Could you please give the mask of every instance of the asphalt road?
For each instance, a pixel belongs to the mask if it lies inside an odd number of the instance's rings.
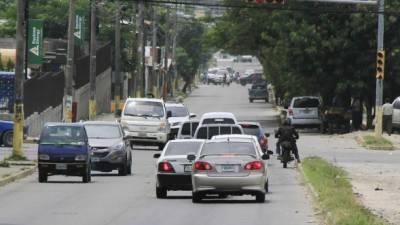
[[[269,162],[270,174],[270,193],[268,193],[264,204],[254,203],[254,198],[250,196],[230,197],[226,199],[210,199],[200,204],[191,204],[191,192],[169,192],[169,198],[161,200],[155,198],[155,161],[152,157],[154,150],[133,150],[133,176],[118,177],[115,173],[96,173],[89,184],[82,184],[79,177],[71,177],[55,176],[49,178],[49,183],[41,184],[37,183],[37,173],[16,183],[0,188],[0,225],[44,225],[48,224],[69,225],[117,225],[121,224],[132,225],[152,224],[163,225],[205,225],[237,224],[300,225],[318,224],[312,208],[311,200],[307,198],[306,190],[301,184],[298,173],[294,168],[282,169],[280,164],[274,158]],[[248,103],[246,88],[235,84],[229,87],[213,86],[202,86],[193,92],[191,96],[186,101],[192,112],[200,114],[209,111],[230,111],[236,114],[239,120],[258,120],[270,131],[276,126],[274,113],[270,105],[263,102]]]

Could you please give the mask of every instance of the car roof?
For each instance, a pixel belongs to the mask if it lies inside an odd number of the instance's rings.
[[[186,106],[182,103],[168,102],[166,102],[165,105],[166,107],[170,106],[175,107],[185,107],[186,109]]]
[[[169,143],[184,143],[199,142],[204,142],[204,140],[202,139],[177,139],[173,140],[170,140]]]
[[[57,126],[72,127],[82,127],[82,128],[84,127],[83,123],[69,123],[53,122],[48,122],[50,123],[46,123],[45,126]]]
[[[203,114],[202,118],[211,118],[220,117],[231,118],[235,118],[234,114],[229,112],[209,112],[204,114]]]
[[[86,121],[82,123],[85,125],[119,125],[119,123],[115,121]]]
[[[236,124],[204,124],[202,125],[198,128],[209,127],[237,127],[241,128],[241,126]]]
[[[151,98],[129,98],[125,101],[141,101],[146,102],[144,101],[154,102],[158,102],[163,103],[165,102],[161,99]]]
[[[206,145],[208,143],[219,143],[223,142],[225,143],[229,141],[227,141],[224,139],[212,139],[208,140],[205,140]],[[253,139],[249,139],[251,138],[247,139],[237,139],[230,141],[229,142],[235,142],[250,143],[254,144]]]
[[[230,134],[226,135],[216,135],[212,137],[215,139],[231,138],[234,139],[238,138],[243,139],[252,139],[256,136],[251,135],[239,134]]]
[[[241,124],[246,125],[244,124],[251,125],[256,125],[261,127],[261,124],[258,122],[253,122],[241,121],[243,122],[238,122],[239,125],[243,125]]]

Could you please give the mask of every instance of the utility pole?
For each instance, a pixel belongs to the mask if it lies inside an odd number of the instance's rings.
[[[114,98],[115,108],[116,110],[120,108],[121,92],[121,77],[120,68],[121,50],[121,46],[120,42],[121,40],[121,28],[120,23],[121,13],[121,9],[120,2],[116,1],[117,8],[115,24],[115,71]]]
[[[178,6],[176,5],[175,13],[173,23],[173,32],[172,36],[173,40],[172,49],[172,66],[174,74],[174,79],[170,79],[172,80],[172,84],[170,85],[174,88],[171,88],[171,91],[175,92],[178,88],[178,75],[176,58],[177,34],[177,24]],[[171,93],[173,94],[175,93]]]
[[[74,46],[75,42],[74,41],[75,19],[75,0],[69,0],[69,12],[68,35],[67,59],[65,75],[65,84],[63,104],[63,121],[67,123],[72,123],[72,114],[73,92],[73,83],[74,61]]]
[[[162,82],[162,96],[165,100],[168,94],[168,82],[167,84],[168,78],[168,57],[169,53],[170,37],[170,10],[171,9],[167,8],[166,21],[165,39],[165,43],[164,60],[164,68]]]
[[[376,120],[375,129],[375,136],[377,137],[381,137],[382,135],[382,121],[383,113],[382,109],[383,97],[383,75],[381,79],[377,76],[376,83],[376,105],[375,116]],[[378,18],[377,49],[378,53],[381,52],[385,53],[384,52],[384,0],[378,0]],[[382,72],[384,75],[384,70]]]
[[[159,79],[158,74],[156,68],[156,56],[158,52],[157,49],[157,10],[156,6],[153,6],[153,14],[152,33],[152,76],[151,74],[152,80],[152,91],[155,97],[159,97]]]
[[[23,105],[23,93],[24,71],[24,66],[26,46],[25,37],[26,39],[26,31],[25,27],[27,22],[25,16],[26,9],[25,9],[27,2],[26,0],[17,0],[17,22],[16,29],[16,61],[15,66],[14,95],[14,109],[13,142],[13,150],[12,157],[23,157],[22,147],[23,135],[24,112]]]
[[[96,52],[97,46],[96,41],[96,4],[97,0],[91,0],[91,26],[90,47],[90,88],[89,109],[89,120],[95,120],[97,114],[96,103]]]
[[[138,64],[137,75],[135,76],[136,82],[136,97],[143,97],[144,95],[144,89],[143,85],[144,77],[144,9],[145,11],[144,4],[144,0],[139,0],[138,3],[138,17],[137,21],[138,37],[138,51],[137,49]]]

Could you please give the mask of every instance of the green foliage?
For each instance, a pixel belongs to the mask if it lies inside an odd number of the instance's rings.
[[[5,69],[5,68],[2,61],[1,57],[1,53],[0,55],[0,71],[4,71]]]
[[[304,8],[304,11],[276,10],[271,11],[242,8],[236,8],[228,10],[224,17],[216,21],[216,25],[206,32],[207,45],[217,47],[233,54],[250,54],[258,57],[263,66],[266,78],[275,85],[278,97],[287,97],[306,94],[321,95],[328,104],[336,93],[348,99],[354,95],[360,95],[373,103],[375,91],[376,41],[377,14],[359,13],[350,14],[342,13],[320,13],[317,9],[326,9],[327,5],[319,3],[301,3],[289,4],[290,8]],[[391,97],[396,95],[395,89],[400,85],[400,79],[397,75],[400,71],[400,63],[397,59],[400,52],[399,33],[398,29],[400,22],[397,17],[387,15],[385,23],[386,66],[385,95]],[[338,11],[345,10],[358,10],[363,8],[362,6],[336,5],[329,5],[329,9]],[[400,2],[392,1],[387,4],[393,10],[400,9]]]
[[[383,137],[377,137],[373,135],[362,135],[360,140],[362,145],[367,148],[377,150],[393,150],[393,145],[390,141]]]
[[[352,186],[348,180],[346,172],[342,169],[337,167],[318,157],[309,157],[303,160],[302,167],[306,178],[318,195],[318,200],[322,208],[323,213],[327,218],[328,225],[387,225],[384,221],[370,212],[360,204],[353,193]]]
[[[14,71],[15,69],[15,65],[11,59],[10,58],[7,62],[6,67],[5,66],[6,71]]]

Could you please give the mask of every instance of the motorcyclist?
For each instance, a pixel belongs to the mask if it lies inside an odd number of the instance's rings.
[[[223,85],[225,85],[227,81],[227,75],[228,74],[224,73],[223,78]]]
[[[275,138],[279,138],[276,144],[276,152],[280,158],[281,154],[281,143],[285,141],[287,141],[291,143],[292,147],[292,151],[298,163],[300,163],[301,162],[299,156],[296,141],[299,137],[298,133],[292,125],[291,127],[291,123],[289,119],[286,119],[283,123],[282,125],[275,134]]]

